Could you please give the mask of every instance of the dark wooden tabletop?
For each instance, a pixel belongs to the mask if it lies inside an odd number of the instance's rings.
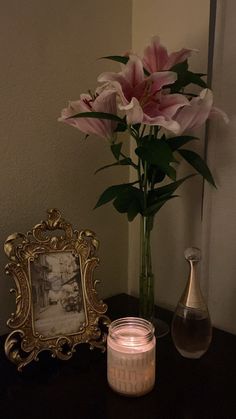
[[[155,386],[152,392],[140,398],[130,398],[121,396],[113,392],[108,386],[106,376],[106,353],[102,354],[99,350],[90,351],[87,345],[79,345],[75,355],[70,361],[61,361],[52,359],[46,351],[40,355],[40,361],[32,363],[24,369],[22,373],[18,373],[15,366],[6,359],[3,349],[4,336],[1,340],[0,373],[0,418],[5,419],[31,418],[36,419],[59,418],[103,419],[236,419],[236,336],[219,330],[214,329],[212,343],[208,352],[200,360],[191,360],[182,358],[175,349],[170,334],[157,340],[157,377]],[[107,299],[111,319],[137,314],[137,299],[123,294]],[[162,309],[158,309],[158,317],[171,324],[172,313]]]

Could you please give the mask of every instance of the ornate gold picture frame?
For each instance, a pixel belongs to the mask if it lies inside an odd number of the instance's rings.
[[[46,220],[34,226],[32,230],[25,234],[15,233],[9,236],[5,242],[4,249],[6,254],[10,260],[6,267],[6,273],[12,275],[17,288],[10,290],[16,294],[16,310],[8,320],[7,325],[13,330],[8,336],[5,342],[5,352],[8,358],[17,365],[19,371],[33,360],[38,360],[38,354],[44,350],[52,351],[52,356],[65,360],[69,359],[75,350],[76,345],[87,342],[91,348],[98,347],[105,351],[106,334],[102,329],[102,324],[109,325],[109,318],[105,315],[107,308],[106,304],[99,300],[96,288],[97,281],[93,278],[94,270],[99,265],[99,260],[96,254],[98,246],[98,241],[94,233],[90,230],[74,231],[72,225],[65,221],[58,209],[50,209]]]

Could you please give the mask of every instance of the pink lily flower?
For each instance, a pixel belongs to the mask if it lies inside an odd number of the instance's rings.
[[[159,37],[156,36],[152,38],[151,44],[146,47],[144,51],[144,55],[142,60],[144,68],[151,73],[165,70],[169,70],[175,65],[179,63],[183,62],[190,56],[192,52],[197,50],[186,49],[184,48],[178,51],[168,54],[167,49],[161,45]]]
[[[106,84],[101,88],[110,89],[115,89],[120,99],[119,109],[123,110],[127,117],[127,122],[129,125],[138,123],[142,123],[150,125],[158,125],[177,133],[180,127],[178,123],[172,118],[179,108],[189,104],[189,101],[182,94],[168,94],[162,90],[163,86],[171,84],[175,82],[177,77],[176,73],[168,71],[162,72],[157,72],[152,74],[148,77],[145,76],[141,59],[136,56],[131,56],[127,64],[120,73],[109,72],[103,73],[98,77],[98,81]]]
[[[79,113],[86,112],[103,112],[112,114],[117,115],[116,95],[115,91],[108,90],[104,90],[94,98],[89,94],[81,94],[79,100],[75,101],[70,101],[68,107],[62,110],[61,116],[58,120],[74,127],[86,134],[94,134],[107,139],[111,139],[113,135],[118,122],[104,119],[90,118],[73,118],[73,116]]]
[[[179,134],[181,134],[189,130],[195,129],[201,126],[205,123],[207,119],[212,117],[219,116],[223,117],[224,121],[228,123],[228,118],[226,114],[222,111],[217,108],[213,107],[213,92],[209,89],[203,89],[198,97],[194,97],[190,102],[190,106],[185,107],[177,111],[176,115],[174,119],[178,122],[181,128]]]

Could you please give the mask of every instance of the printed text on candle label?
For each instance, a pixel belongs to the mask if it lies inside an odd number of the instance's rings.
[[[141,394],[149,391],[153,387],[155,380],[155,347],[148,351],[136,354],[136,353],[128,354],[130,353],[121,353],[110,348],[108,352],[108,380],[110,385],[117,391],[129,394]]]

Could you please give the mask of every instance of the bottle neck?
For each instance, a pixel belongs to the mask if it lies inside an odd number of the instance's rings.
[[[190,267],[190,271],[188,281],[185,289],[180,301],[182,304],[188,307],[199,309],[200,308],[205,308],[205,304],[200,287],[200,285],[197,276],[197,271],[198,261],[189,260]]]

